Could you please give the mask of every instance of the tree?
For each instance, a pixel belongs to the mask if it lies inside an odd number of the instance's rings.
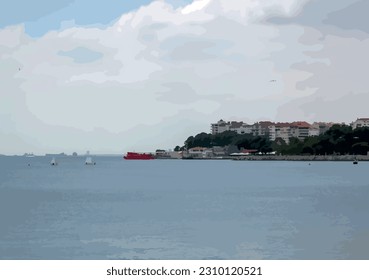
[[[279,138],[271,142],[267,136],[254,136],[250,134],[244,134],[240,135],[233,131],[226,131],[222,133],[214,135],[208,134],[203,132],[194,136],[190,136],[185,142],[185,146],[179,149],[183,150],[185,147],[190,148],[198,146],[204,147],[223,146],[221,147],[233,145],[239,149],[243,148],[248,149],[255,149],[263,153],[267,153],[274,150],[278,153],[291,155],[312,154],[324,155],[337,153],[342,154],[366,154],[369,150],[369,128],[358,128],[354,130],[349,126],[345,125],[333,125],[327,132],[321,135],[306,137],[303,142],[297,138],[290,138],[288,145],[283,139]]]
[[[358,142],[360,143],[356,143],[352,145],[352,150],[353,154],[367,155],[366,154],[368,153],[369,149],[369,144],[366,142]]]

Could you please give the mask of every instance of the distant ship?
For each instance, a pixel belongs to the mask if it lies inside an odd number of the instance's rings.
[[[93,161],[91,157],[87,157],[85,161],[85,165],[96,165],[96,162]]]
[[[52,166],[56,166],[58,164],[55,158],[53,157],[50,163]]]
[[[25,153],[24,156],[27,157],[35,157],[33,153]]]
[[[129,160],[148,160],[155,159],[153,155],[149,153],[143,153],[127,152],[127,153],[124,157],[124,159]]]

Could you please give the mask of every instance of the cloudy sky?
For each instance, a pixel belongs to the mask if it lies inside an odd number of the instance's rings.
[[[0,15],[0,154],[63,152],[122,153],[130,150],[147,151],[179,145],[190,135],[210,131],[210,124],[219,120],[241,120],[251,123],[261,120],[286,121],[296,120],[350,122],[359,117],[369,117],[369,54],[369,20],[366,13],[369,9],[369,0],[171,0],[154,1],[146,0],[135,1],[113,0],[96,1],[80,0],[36,1],[14,0],[3,3]]]

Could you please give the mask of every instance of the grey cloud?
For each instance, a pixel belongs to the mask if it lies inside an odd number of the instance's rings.
[[[326,0],[322,1],[314,0],[310,0],[295,17],[271,17],[267,19],[267,23],[275,24],[280,26],[293,25],[299,25],[308,28],[312,28],[321,33],[320,39],[324,39],[325,36],[332,35],[336,35],[341,37],[350,38],[354,37],[362,40],[368,38],[369,29],[368,20],[365,13],[368,9],[368,2],[359,0]],[[305,43],[310,44],[310,41]]]
[[[320,27],[327,18],[328,15],[336,11],[339,11],[360,0],[323,0],[325,1],[317,0],[309,0],[297,15],[293,17],[270,17],[267,21],[271,23],[278,24],[295,24],[295,23],[308,26],[316,27]]]
[[[144,44],[149,45],[154,42],[157,42],[157,32],[166,28],[167,26],[168,28],[168,24],[160,23],[154,23],[147,26],[143,26],[139,31],[138,38],[138,40]]]
[[[326,97],[321,94],[314,94],[314,95],[289,102],[280,107],[277,114],[276,119],[280,120],[287,119],[292,115],[297,119],[305,119],[325,121],[345,122],[347,123],[355,120],[359,117],[367,117],[368,112],[367,105],[369,102],[369,92],[355,93],[349,93],[344,96],[340,95],[336,97]]]
[[[321,40],[322,49],[314,52],[309,53],[310,56],[322,61],[311,63],[300,63],[293,65],[293,69],[306,72],[311,74],[309,78],[296,83],[296,88],[302,91],[311,90],[315,92],[311,95],[302,97],[281,106],[278,111],[277,118],[282,118],[288,115],[298,116],[310,120],[336,120],[348,122],[353,120],[360,116],[365,116],[368,110],[365,104],[369,104],[369,93],[368,95],[369,82],[367,78],[367,74],[369,70],[369,57],[366,55],[369,44],[369,39],[363,41],[355,38],[344,38],[330,35]]]
[[[78,47],[68,51],[61,51],[57,54],[68,57],[72,58],[75,63],[90,63],[98,60],[102,58],[103,56],[102,52],[97,52],[87,48],[83,47]]]
[[[171,48],[173,49],[168,53],[167,57],[172,60],[186,61],[201,60],[206,60],[211,59],[217,56],[210,54],[207,50],[215,46],[213,42],[202,40],[204,41],[188,40],[184,40],[184,42],[179,42],[179,39],[173,38],[170,42],[166,42],[166,44],[173,44],[177,45]],[[180,38],[183,39],[185,38]]]
[[[360,1],[356,2],[345,8],[328,14],[327,18],[323,22],[326,24],[333,25],[343,29],[356,30],[362,31],[368,33],[369,33],[369,19],[368,15],[369,7],[369,1],[365,0]]]
[[[164,101],[176,104],[188,104],[198,100],[198,99],[202,97],[198,95],[191,86],[187,83],[171,82],[173,83],[164,83],[160,86],[165,88],[165,89],[157,92],[158,97],[157,100],[160,101]]]

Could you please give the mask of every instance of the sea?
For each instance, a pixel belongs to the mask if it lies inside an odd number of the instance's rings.
[[[348,259],[369,259],[369,162],[360,162],[356,166],[350,162],[316,162],[204,160],[168,160],[128,161],[119,156],[95,156],[96,165],[84,165],[85,157],[59,157],[57,166],[50,166],[51,157],[0,157],[0,259],[23,260],[85,260],[142,259],[147,260],[210,259],[297,260]]]

